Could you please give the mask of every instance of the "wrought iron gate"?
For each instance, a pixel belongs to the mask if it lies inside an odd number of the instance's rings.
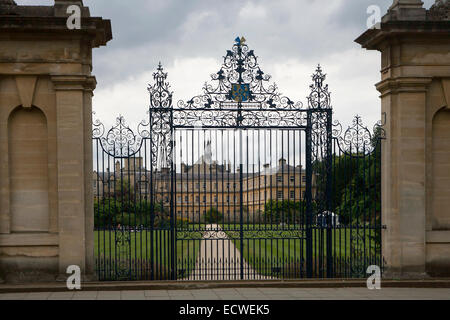
[[[362,125],[360,117],[356,117],[352,126],[345,131],[333,118],[329,92],[320,65],[314,74],[307,106],[297,103],[279,93],[278,88],[260,68],[254,51],[249,49],[244,39],[237,38],[233,48],[227,51],[221,68],[203,88],[203,94],[174,106],[166,74],[160,64],[154,76],[155,83],[149,87],[150,103],[147,120],[141,122],[135,134],[125,123],[123,117],[119,117],[115,126],[107,132],[100,122],[94,122],[94,154],[95,234],[96,268],[99,278],[105,280],[232,280],[361,277],[369,265],[382,266],[381,246],[380,147],[383,131],[378,123],[372,133]]]

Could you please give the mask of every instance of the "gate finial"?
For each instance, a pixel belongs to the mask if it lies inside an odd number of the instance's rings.
[[[324,109],[331,108],[331,94],[328,90],[328,84],[323,85],[327,75],[323,73],[319,63],[315,72],[312,76],[313,84],[310,85],[311,92],[308,98],[308,107],[311,109]]]
[[[172,100],[173,94],[170,90],[170,86],[167,80],[168,73],[164,72],[164,70],[161,62],[159,62],[156,72],[152,75],[155,81],[154,85],[149,85],[147,90],[149,91],[150,95],[150,108],[163,108],[167,109],[172,107]]]

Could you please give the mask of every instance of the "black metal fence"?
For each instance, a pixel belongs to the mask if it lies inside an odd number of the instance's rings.
[[[167,76],[160,65],[154,76],[155,83],[149,89],[151,102],[147,120],[140,123],[136,134],[120,116],[115,126],[107,131],[99,121],[94,123],[94,139],[95,249],[97,275],[103,280],[231,280],[364,277],[368,265],[383,265],[381,250],[381,142],[383,131],[379,123],[372,132],[362,125],[360,117],[345,131],[333,118],[329,92],[320,65],[314,74],[307,106],[297,103],[279,93],[277,88],[260,68],[256,56],[239,37],[232,49],[227,51],[221,70],[212,76],[213,83],[205,85],[203,94],[173,106]]]

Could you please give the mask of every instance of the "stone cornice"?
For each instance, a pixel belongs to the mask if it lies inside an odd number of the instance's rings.
[[[81,90],[88,91],[93,91],[96,87],[97,84],[95,76],[90,76],[78,75],[80,76],[72,75],[54,75],[50,77],[56,91],[70,91],[74,90],[77,91]]]
[[[439,38],[444,40],[450,42],[450,21],[390,21],[381,23],[380,29],[370,29],[365,32],[354,41],[359,44],[364,48],[372,50],[381,48],[381,44],[389,38],[397,37],[398,38],[403,36],[412,35],[416,37],[420,36],[434,38],[434,39]]]
[[[394,94],[402,92],[426,92],[429,85],[432,81],[432,77],[401,77],[399,78],[391,79],[387,79],[380,82],[376,84],[376,87],[383,97],[388,94]]]
[[[0,16],[0,38],[11,38],[11,34],[21,34],[33,35],[42,34],[46,35],[50,38],[53,36],[63,36],[68,38],[72,38],[77,35],[91,40],[92,47],[98,47],[104,45],[112,39],[111,21],[100,18],[81,18],[81,30],[67,30],[67,18],[61,17],[34,17],[12,16]]]

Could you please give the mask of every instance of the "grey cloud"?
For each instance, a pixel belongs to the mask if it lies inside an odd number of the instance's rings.
[[[217,66],[215,70],[208,70],[208,74],[217,71],[220,66],[220,61],[226,50],[230,48],[236,35],[245,35],[249,45],[260,58],[260,64],[267,73],[273,73],[274,66],[289,60],[296,60],[311,68],[308,75],[296,75],[295,79],[305,79],[312,73],[317,63],[321,62],[327,69],[342,69],[333,58],[344,55],[353,50],[363,50],[353,40],[366,30],[367,7],[372,4],[380,6],[383,15],[393,0],[230,0],[226,1],[214,0],[84,0],[85,5],[90,7],[92,15],[112,19],[113,39],[107,46],[94,50],[94,71],[99,83],[97,92],[154,70],[158,62],[162,61],[165,66],[172,68],[176,59],[199,58],[217,59]],[[333,78],[329,80],[335,83],[341,91],[336,93],[336,97],[350,95],[376,110],[380,110],[376,91],[373,86],[379,76],[379,63],[377,54],[372,52],[369,60],[355,60],[353,68],[346,67],[345,73],[332,73]],[[342,113],[353,114],[358,107],[355,102],[348,100],[352,105],[334,105]],[[362,79],[357,84],[362,88],[368,88],[365,92],[355,92],[354,88],[342,87],[341,83],[348,83],[352,79]],[[50,4],[54,1],[32,1],[18,0],[19,4]],[[298,83],[298,87],[303,91],[310,83]],[[425,6],[430,7],[434,0],[425,0]],[[199,82],[197,74],[192,74],[192,78]],[[138,92],[145,89],[144,82]],[[379,114],[379,111],[371,111],[371,114]],[[367,97],[369,91],[373,98]]]

